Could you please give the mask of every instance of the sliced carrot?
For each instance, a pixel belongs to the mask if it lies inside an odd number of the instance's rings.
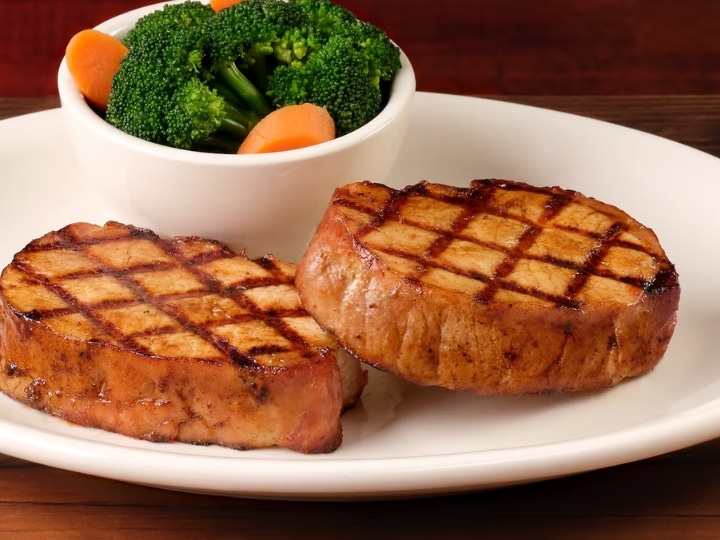
[[[210,6],[216,13],[223,9],[224,9],[239,2],[243,0],[210,0]]]
[[[113,76],[117,71],[121,61],[128,51],[127,47],[118,39],[106,33],[93,29],[87,29],[79,32],[70,39],[66,48],[66,60],[68,69],[79,90],[86,100],[96,107],[102,110],[106,110]]]
[[[272,112],[259,121],[255,127],[250,131],[238,150],[238,154],[276,152],[306,147],[335,139],[335,122],[325,108],[309,103],[282,107]]]

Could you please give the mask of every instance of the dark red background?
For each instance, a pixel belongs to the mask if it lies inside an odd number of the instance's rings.
[[[458,93],[507,95],[632,94],[699,94],[720,93],[720,2],[716,0],[442,0],[337,0],[361,17],[382,27],[409,54],[416,68],[419,90]],[[0,96],[55,96],[55,72],[69,38],[80,29],[90,27],[117,13],[146,4],[149,0],[1,0],[0,13]]]

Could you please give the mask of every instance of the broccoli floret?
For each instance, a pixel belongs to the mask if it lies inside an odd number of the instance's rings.
[[[305,62],[309,56],[315,53],[323,46],[326,41],[326,37],[313,26],[308,24],[287,30],[273,45],[273,58],[277,65],[299,65]]]
[[[210,137],[220,126],[225,116],[225,101],[213,90],[197,78],[191,78],[176,90],[171,98],[166,115],[167,125],[166,133],[168,142],[171,146],[186,148],[192,146],[193,142]]]
[[[339,29],[349,24],[353,24],[357,19],[355,15],[347,9],[329,0],[295,0],[295,2],[308,16],[313,26],[323,33],[327,37],[337,33]]]
[[[382,30],[372,24],[357,20],[354,24],[345,25],[338,30],[337,35],[344,37],[356,45],[367,59],[371,77],[375,78],[377,83],[381,81],[390,81],[401,66],[400,53],[399,49]]]
[[[370,74],[370,65],[368,57],[349,39],[334,35],[319,51],[309,57],[306,63],[301,66],[278,66],[269,81],[268,93],[277,107],[302,103],[308,101],[326,108],[335,121],[337,134],[342,135],[351,132],[367,123],[378,114],[382,106],[382,91],[375,77]]]
[[[326,39],[332,36],[342,36],[350,39],[364,50],[370,61],[371,70],[376,73],[380,80],[387,81],[391,80],[397,70],[401,68],[399,50],[381,29],[370,23],[360,20],[349,10],[329,0],[296,0],[297,4],[307,13],[313,25],[322,32]]]
[[[330,38],[326,46],[309,60],[307,65],[314,73],[310,96],[310,101],[327,109],[335,120],[337,132],[341,135],[358,129],[374,118],[382,108],[382,93],[379,85],[371,74],[368,57],[358,50],[351,41],[337,36]]]
[[[165,114],[167,124],[166,135],[168,144],[175,147],[189,149],[200,146],[205,149],[217,145],[219,150],[224,151],[227,145],[236,151],[240,142],[244,139],[257,120],[243,111],[239,111],[218,94],[216,90],[211,88],[197,78],[192,78],[175,90]]]
[[[240,99],[229,100],[214,79],[214,75],[207,67],[203,27],[214,14],[212,10],[210,16],[189,18],[187,13],[201,13],[195,1],[179,4],[172,4],[143,18],[141,26],[136,28],[129,50],[113,80],[106,116],[108,122],[126,132],[149,141],[180,148],[191,149],[202,141],[224,138],[230,140],[236,149],[260,117],[253,111],[241,111],[234,102],[240,103]],[[182,19],[186,24],[177,24]]]
[[[310,101],[310,95],[312,87],[313,75],[312,63],[309,68],[305,63],[298,65],[280,65],[276,67],[268,81],[267,94],[274,106],[278,107],[301,104]]]
[[[127,133],[151,142],[166,144],[166,123],[164,117],[167,104],[174,90],[175,85],[171,78],[169,81],[164,72],[164,66],[152,61],[154,56],[139,54],[135,49],[132,54],[128,53],[121,63],[118,71],[114,76],[105,117],[109,123]]]
[[[359,20],[351,11],[329,0],[295,0],[295,3],[307,13],[313,25],[322,32],[326,39],[333,37],[341,36],[350,40],[364,52],[369,62],[370,72],[380,80],[385,81],[390,81],[401,66],[399,49],[382,30],[371,23]]]
[[[214,10],[208,5],[195,0],[188,0],[182,3],[165,5],[160,11],[153,12],[140,18],[128,32],[123,40],[124,44],[130,49],[146,39],[153,43],[162,43],[162,40],[158,40],[158,36],[165,36],[171,40],[177,29],[197,29],[215,14]]]
[[[376,116],[382,107],[386,88],[400,66],[399,50],[379,28],[357,19],[350,11],[328,0],[245,0],[215,13],[208,5],[195,0],[187,0],[182,3],[171,4],[140,19],[124,40],[130,49],[113,80],[106,117],[109,122],[124,131],[147,140],[181,148],[226,151],[235,151],[247,132],[264,116],[277,107],[310,102],[327,108],[335,121],[337,134],[342,135],[360,127]]]
[[[401,66],[399,49],[382,30],[368,22],[360,21],[352,12],[330,0],[295,0],[295,4],[307,14],[315,30],[315,40],[321,44],[305,57],[293,63],[278,66],[268,79],[267,94],[276,107],[309,101],[327,108],[335,121],[338,135],[348,133],[360,127],[376,116],[382,108],[385,88]]]
[[[113,79],[106,115],[107,121],[125,132],[152,142],[168,144],[166,113],[170,101],[177,88],[192,77],[207,77],[202,65],[204,54],[198,31],[204,21],[200,13],[207,13],[208,6],[192,1],[186,3],[169,5],[140,19],[135,27],[129,31],[125,39],[129,50]],[[182,25],[178,25],[179,20],[187,21]],[[191,11],[194,18],[187,18]],[[203,16],[209,18],[213,13],[210,8],[210,15]]]
[[[190,68],[182,72],[170,54],[170,60],[137,48],[130,51],[122,63],[114,79],[106,116],[107,121],[125,132],[150,141],[178,148],[191,149],[201,144],[206,151],[209,146],[217,146],[220,151],[234,147],[235,151],[250,129],[260,120],[254,113],[240,109],[227,99],[203,77]],[[176,76],[167,77],[170,71]],[[214,141],[212,145],[207,140]]]
[[[307,16],[295,3],[278,0],[245,0],[220,11],[205,27],[206,38],[211,69],[223,83],[235,91],[262,115],[273,109],[263,94],[268,71],[274,69],[274,62],[290,63],[306,54],[311,29]],[[248,84],[251,80],[252,87],[258,89],[255,93],[249,91]]]

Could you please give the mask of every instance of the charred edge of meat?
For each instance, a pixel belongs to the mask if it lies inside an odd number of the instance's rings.
[[[654,295],[659,295],[669,290],[675,289],[679,287],[679,278],[674,266],[675,265],[670,265],[669,267],[664,269],[654,276],[654,278],[643,285],[643,289],[646,293]]]

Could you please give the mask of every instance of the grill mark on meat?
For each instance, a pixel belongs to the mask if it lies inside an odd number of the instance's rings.
[[[598,243],[588,254],[584,262],[577,270],[569,284],[565,293],[567,297],[573,297],[579,293],[589,278],[590,274],[603,275],[606,273],[599,271],[599,266],[606,256],[609,249],[612,244],[612,240],[624,230],[620,224],[615,223],[613,226],[606,230],[605,234],[600,238]],[[605,276],[609,277],[622,281],[627,281],[618,276],[610,275]]]
[[[58,296],[70,306],[66,309],[50,310],[41,310],[35,309],[21,315],[30,320],[40,321],[61,316],[66,316],[75,313],[80,313],[97,329],[113,338],[124,347],[148,354],[147,350],[139,345],[132,336],[125,335],[115,326],[97,316],[94,309],[90,306],[76,300],[60,283],[48,281],[35,272],[32,266],[21,260],[14,260],[13,265],[25,274],[33,282],[41,285]]]
[[[491,302],[501,289],[509,290],[553,302],[559,306],[575,309],[580,309],[583,304],[572,299],[572,295],[561,296],[551,295],[541,290],[522,287],[513,282],[506,279],[517,266],[518,262],[526,258],[526,250],[530,248],[543,229],[536,227],[529,227],[521,236],[516,247],[508,253],[506,257],[487,281],[487,286],[475,297],[478,302]],[[550,256],[539,260],[557,264]]]
[[[305,315],[301,309],[288,309],[265,311],[248,297],[246,292],[256,288],[274,285],[293,285],[291,281],[282,271],[272,258],[267,256],[253,261],[268,273],[267,277],[251,278],[232,286],[226,286],[203,266],[214,261],[238,256],[226,246],[218,244],[212,249],[190,257],[184,257],[178,243],[183,239],[162,239],[150,230],[131,228],[118,229],[118,235],[89,238],[70,234],[68,229],[58,230],[52,241],[28,246],[25,253],[39,253],[55,250],[70,250],[81,253],[92,264],[92,268],[69,272],[56,279],[49,278],[36,271],[27,259],[17,258],[13,263],[27,282],[44,287],[58,296],[67,304],[66,308],[40,310],[36,309],[20,315],[28,319],[40,321],[79,313],[97,330],[113,338],[125,349],[148,355],[153,354],[136,339],[148,335],[168,335],[176,332],[170,328],[152,328],[129,335],[97,313],[101,310],[150,305],[180,325],[184,330],[192,332],[213,345],[235,363],[249,367],[258,367],[255,356],[282,352],[289,349],[300,351],[302,357],[311,357],[317,354],[303,336],[286,324],[282,318]],[[103,259],[88,252],[88,247],[99,248],[114,242],[133,239],[148,241],[169,257],[172,261],[156,261],[151,264],[142,264],[119,270],[108,265]],[[244,354],[231,345],[228,339],[218,335],[213,329],[224,325],[261,320],[291,344],[287,347],[272,345],[251,347],[248,355]],[[214,322],[195,323],[179,308],[173,306],[172,301],[213,294],[231,300],[243,309],[242,314]],[[114,299],[92,303],[80,302],[63,284],[68,280],[79,280],[102,276],[112,278],[132,292],[133,299]],[[151,272],[160,272],[179,268],[185,270],[194,276],[207,290],[157,295],[143,287],[134,276]]]
[[[362,181],[338,188],[298,268],[297,287],[306,306],[319,323],[333,331],[342,347],[374,366],[418,384],[433,385],[485,395],[509,395],[593,390],[615,385],[622,380],[648,373],[663,356],[675,324],[679,290],[676,273],[653,231],[613,205],[556,187],[537,188],[521,183],[490,180],[473,182],[469,189],[425,182],[399,192],[380,184]]]
[[[672,270],[662,271],[648,282],[636,277],[620,275],[600,266],[613,247],[649,254],[640,246],[622,239],[623,225],[615,222],[600,233],[552,222],[574,199],[574,190],[564,190],[560,193],[548,193],[548,189],[489,179],[473,181],[469,188],[454,188],[446,194],[430,190],[427,183],[422,182],[400,190],[392,190],[388,198],[379,208],[356,197],[344,198],[341,194],[333,203],[366,214],[372,218],[358,229],[356,237],[361,243],[367,235],[391,221],[413,226],[438,235],[428,249],[421,253],[408,253],[401,247],[383,246],[381,252],[414,261],[416,269],[408,278],[423,283],[423,276],[433,269],[443,269],[487,284],[475,298],[480,302],[490,302],[502,288],[551,302],[560,307],[582,309],[583,302],[576,298],[591,275],[608,278],[648,292],[660,291],[677,286],[676,274]],[[548,197],[538,221],[515,215],[510,218],[527,226],[514,248],[479,240],[468,233],[467,228],[472,219],[481,212],[500,217],[508,217],[507,212],[490,204],[493,196],[499,189],[511,192],[523,191]],[[553,295],[543,291],[521,286],[506,279],[522,259],[543,262],[575,272],[562,295]],[[456,240],[468,241],[482,247],[503,252],[505,258],[491,275],[468,271],[438,260],[443,253]],[[545,228],[580,235],[593,241],[595,246],[587,252],[582,262],[569,261],[552,254],[535,255],[528,253]],[[403,204],[412,196],[421,196],[456,205],[463,209],[448,231],[438,227],[431,227],[402,215]],[[665,274],[673,279],[664,279]]]
[[[243,292],[259,286],[266,286],[280,284],[292,284],[282,274],[271,258],[265,256],[254,261],[271,274],[270,278],[259,280],[248,280],[231,287],[225,287],[215,276],[196,265],[189,264],[173,246],[171,242],[165,241],[158,241],[166,253],[175,259],[180,267],[187,269],[205,285],[209,291],[233,300],[239,305],[250,312],[249,320],[256,319],[262,320],[277,331],[296,349],[303,351],[303,356],[309,357],[315,354],[305,340],[295,332],[277,315],[263,310]],[[284,347],[266,345],[250,348],[250,355],[246,355],[230,345],[229,341],[214,334],[208,325],[199,325],[192,322],[177,309],[171,309],[166,302],[162,309],[171,314],[186,328],[201,336],[222,351],[236,363],[250,367],[256,364],[254,357],[259,355],[284,352]],[[284,315],[301,314],[298,310]]]

